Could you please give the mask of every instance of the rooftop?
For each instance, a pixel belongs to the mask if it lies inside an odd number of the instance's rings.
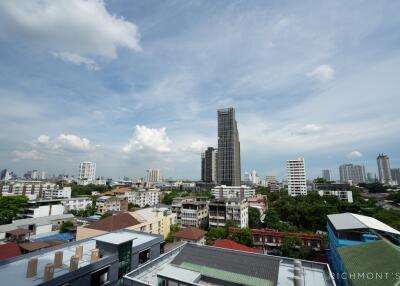
[[[86,226],[84,227],[87,228],[99,230],[106,231],[112,231],[122,229],[139,224],[141,223],[131,215],[128,213],[121,213],[123,214],[118,214],[110,216],[107,217],[98,221],[93,222]]]
[[[74,218],[75,217],[71,214],[64,214],[60,215],[56,215],[43,217],[14,220],[11,224],[0,225],[0,232],[4,232],[13,230],[20,227],[25,226],[32,224],[41,225],[51,224],[52,221],[57,220],[61,220],[65,219],[65,220]]]
[[[240,244],[228,239],[219,239],[221,240],[217,240],[214,242],[214,246],[217,247],[235,250],[247,252],[256,253],[260,253],[262,252],[258,249],[256,249]]]
[[[232,285],[265,286],[271,285],[292,286],[293,282],[294,260],[289,258],[279,257],[261,254],[257,254],[187,243],[171,251],[127,274],[124,278],[125,282],[133,281],[148,285],[158,285],[158,277],[170,278],[177,279],[188,284],[195,285],[205,285],[209,286]],[[328,264],[306,261],[302,261],[303,286],[314,285],[324,285],[335,286]]]
[[[395,229],[372,217],[357,214],[349,213],[343,213],[339,214],[328,215],[328,218],[336,230],[364,229],[372,229],[381,231],[395,234],[400,235],[400,232]]]
[[[0,260],[8,259],[14,257],[21,255],[21,251],[18,245],[14,242],[9,242],[11,243],[0,244]]]
[[[200,239],[205,236],[206,232],[206,231],[203,230],[195,227],[188,227],[179,231],[174,234],[174,237],[190,240],[196,241]]]

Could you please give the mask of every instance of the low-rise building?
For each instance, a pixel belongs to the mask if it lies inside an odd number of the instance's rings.
[[[208,220],[208,209],[206,201],[200,201],[193,199],[188,199],[181,202],[181,218],[180,225],[183,227],[198,227],[206,225]]]
[[[47,198],[71,198],[71,187],[61,187],[63,188],[45,189],[44,192],[44,197]]]
[[[64,211],[68,213],[70,211],[75,210],[73,211],[85,210],[87,207],[92,205],[92,199],[89,197],[77,197],[75,198],[70,198],[61,200],[61,202],[64,206]]]
[[[45,191],[49,190],[53,190],[58,188],[56,184],[51,182],[45,182],[37,180],[16,180],[14,181],[0,182],[0,196],[24,195],[28,197],[28,199],[33,200],[37,199],[44,198]]]
[[[264,214],[264,213],[267,209],[267,196],[261,195],[262,194],[257,194],[257,195],[247,198],[248,204],[249,202],[249,207],[252,207],[258,209],[260,213],[260,215]]]
[[[19,218],[34,218],[65,214],[64,213],[64,207],[61,203],[61,199],[38,199],[36,200],[29,200],[26,207],[22,210],[21,211],[18,215]]]
[[[255,195],[255,189],[251,187],[245,185],[239,186],[230,186],[220,185],[222,186],[217,186],[212,189],[211,190],[212,195],[216,198],[247,198]]]
[[[235,198],[225,198],[221,199],[215,199],[209,202],[208,206],[209,222],[209,227],[222,227],[226,226],[226,221],[234,221],[239,227],[244,228],[248,227],[248,203],[245,199]]]
[[[70,285],[74,286],[83,285],[122,285],[122,279],[124,275],[133,270],[160,256],[163,252],[164,239],[161,235],[143,233],[125,230],[105,234],[95,237],[60,245],[56,247],[43,249],[24,255],[16,257],[0,262],[0,277],[2,278],[1,285],[7,285],[30,286],[35,285]]]
[[[352,191],[350,191],[350,185],[347,183],[314,183],[312,186],[312,190],[317,193],[321,196],[336,196],[339,200],[346,201],[350,203],[353,203],[353,198]]]
[[[206,239],[205,241],[205,236],[207,232],[201,229],[194,227],[187,227],[177,232],[173,235],[174,237],[174,241],[177,242],[188,242],[195,243],[203,245],[205,245]]]
[[[36,218],[31,218],[14,220],[11,224],[0,225],[0,240],[6,239],[6,232],[17,229],[26,229],[30,231],[30,236],[37,235],[45,234],[59,229],[59,226],[66,221],[75,222],[75,217],[71,214],[61,214],[59,215],[47,216]]]
[[[128,210],[128,203],[127,199],[122,199],[111,196],[101,196],[103,197],[99,197],[96,201],[96,212],[101,215],[106,213],[107,212],[124,212]]]
[[[328,260],[337,281],[338,285],[397,285],[400,281],[399,277],[395,275],[386,275],[384,279],[370,274],[383,273],[396,273],[398,270],[398,261],[400,261],[400,232],[376,219],[371,217],[350,213],[335,214],[328,215],[328,221],[327,226],[329,246]]]
[[[327,264],[283,257],[279,257],[209,246],[187,243],[182,246],[172,250],[157,258],[150,263],[125,275],[123,279],[126,286],[148,285],[152,286],[181,285],[223,285],[227,286],[244,285],[277,286],[275,285],[335,286],[332,273]]]

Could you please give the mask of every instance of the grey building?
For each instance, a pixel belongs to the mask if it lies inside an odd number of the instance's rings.
[[[206,165],[205,158],[205,153],[203,153],[205,152],[201,153],[201,181],[205,182],[205,163]]]
[[[217,182],[217,177],[218,171],[217,173],[218,152],[216,148],[212,147],[208,147],[202,155],[202,181],[205,182],[209,183],[213,183]]]
[[[396,182],[397,185],[400,185],[400,168],[394,168],[396,169],[391,169],[391,174],[392,180]]]
[[[377,158],[378,172],[379,177],[379,181],[383,184],[390,184],[392,180],[391,173],[389,158],[388,156],[383,154],[379,154]]]
[[[133,271],[124,276],[124,286],[140,286],[144,285],[157,286],[183,285],[188,286],[210,285],[217,286],[261,285],[266,286],[286,285],[321,286],[336,286],[328,264],[302,260],[297,260],[290,258],[259,254],[202,245],[188,243],[174,249],[139,269]]]
[[[239,186],[241,182],[241,170],[240,149],[239,132],[238,134],[237,123],[235,117],[235,109],[233,108],[218,109],[218,183],[229,186]]]
[[[322,178],[329,182],[330,181],[332,181],[332,175],[330,170],[329,169],[325,169],[323,170],[322,171]]]
[[[366,182],[365,167],[362,165],[344,164],[339,167],[340,180],[342,183],[346,183],[350,181],[354,184],[364,183]]]
[[[41,285],[45,286],[56,285],[97,285],[117,285],[125,274],[158,257],[163,253],[164,238],[160,235],[152,234],[127,230],[122,231],[112,232],[95,237],[56,246],[9,259],[0,262],[0,269],[1,285],[13,285],[24,286]]]

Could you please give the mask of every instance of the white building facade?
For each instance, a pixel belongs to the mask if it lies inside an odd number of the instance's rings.
[[[78,177],[79,183],[84,185],[92,183],[96,182],[95,181],[96,164],[95,163],[86,161],[87,162],[81,162],[79,166],[79,172]]]
[[[288,190],[288,194],[292,196],[303,195],[307,195],[306,173],[305,168],[305,162],[304,158],[297,158],[299,159],[291,160],[287,160],[287,170]]]
[[[255,189],[245,185],[239,186],[230,186],[220,185],[222,186],[217,186],[211,190],[212,195],[216,198],[247,198],[255,195]]]
[[[65,212],[68,212],[72,210],[78,211],[81,210],[85,210],[89,205],[90,207],[92,203],[92,199],[89,197],[78,197],[76,198],[72,198],[64,199],[61,201],[62,205],[64,205]]]

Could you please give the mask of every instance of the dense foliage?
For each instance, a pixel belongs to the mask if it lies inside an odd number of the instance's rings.
[[[359,186],[368,190],[369,193],[383,193],[387,192],[387,187],[382,184],[383,183],[378,182],[374,182],[372,183],[360,183]]]
[[[251,230],[248,228],[243,228],[234,233],[230,236],[230,239],[240,244],[250,246],[252,245],[252,239]]]
[[[226,238],[227,234],[225,228],[221,227],[214,227],[210,228],[206,235],[206,241],[208,245],[212,245],[215,240],[220,239]]]
[[[396,203],[400,203],[400,192],[394,192],[396,193],[391,193],[388,197],[389,200],[391,200]]]
[[[260,220],[260,212],[257,208],[251,207],[248,208],[248,213],[249,227],[254,229],[258,229],[262,228],[262,224]]]
[[[11,223],[13,218],[19,213],[21,209],[27,206],[28,198],[25,196],[1,196],[0,199],[0,224],[7,224]]]
[[[174,241],[174,234],[180,230],[181,228],[177,225],[173,225],[170,227],[170,231],[166,239],[164,240],[168,243],[170,243]]]
[[[67,228],[70,227],[74,226],[73,225],[73,222],[69,221],[67,221],[63,222],[60,226],[60,230],[59,231],[60,233],[64,233],[67,232]]]
[[[92,192],[97,192],[102,193],[108,191],[109,191],[112,189],[109,185],[103,186],[90,184],[85,186],[76,184],[77,183],[73,183],[71,184],[72,194],[71,192],[72,197],[83,196],[91,196]]]
[[[178,189],[174,189],[167,193],[165,192],[161,201],[164,205],[165,204],[171,205],[174,198],[177,197],[190,197],[188,196],[197,197],[206,197],[211,198],[213,197],[210,191],[200,191],[202,192],[197,191],[183,190]]]

